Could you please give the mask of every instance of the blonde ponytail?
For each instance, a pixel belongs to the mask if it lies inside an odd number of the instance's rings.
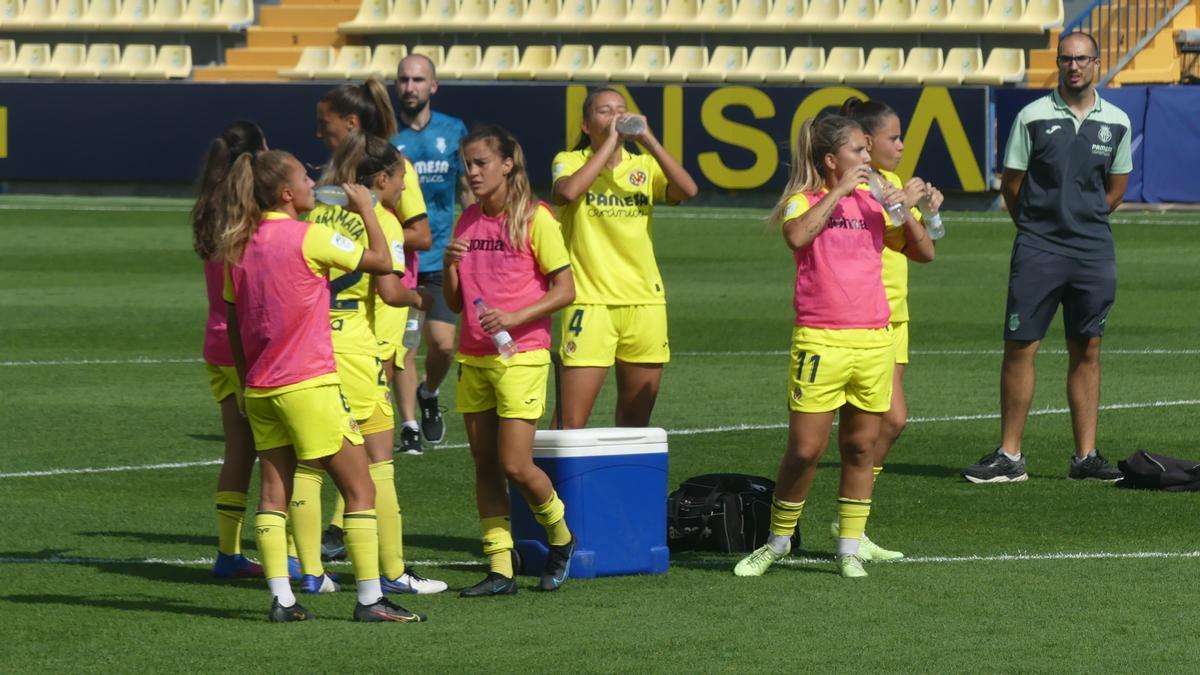
[[[245,152],[236,159],[223,186],[218,203],[221,226],[221,233],[218,244],[218,252],[224,261],[235,264],[240,262],[247,245],[257,229],[264,211],[278,205],[279,193],[289,180],[289,172],[296,161],[293,155],[285,151],[271,150],[255,156]]]
[[[513,166],[506,178],[505,219],[506,231],[511,247],[517,251],[525,250],[529,232],[529,227],[538,207],[538,201],[532,190],[527,173],[525,155],[519,143],[511,133],[501,127],[494,125],[485,125],[472,130],[460,143],[460,155],[470,143],[484,141],[501,159],[512,159]]]
[[[826,173],[823,160],[827,154],[834,154],[848,141],[851,131],[863,129],[857,121],[838,115],[831,115],[819,119],[809,118],[801,125],[792,153],[791,167],[788,182],[781,197],[769,216],[769,223],[780,227],[786,220],[784,215],[788,203],[796,194],[817,192],[825,187]]]

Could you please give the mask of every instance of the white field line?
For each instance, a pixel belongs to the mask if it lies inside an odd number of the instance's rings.
[[[153,213],[187,213],[191,210],[186,207],[179,207],[167,205],[159,206],[146,205],[132,206],[115,205],[53,204],[0,204],[0,211],[40,211],[63,212],[125,212],[136,213],[140,212]]]
[[[212,466],[221,464],[221,460],[202,460],[198,461],[98,467],[67,468],[0,473],[0,479],[50,477],[144,471]],[[667,430],[668,436],[686,436],[724,433],[738,431],[754,431],[784,429],[789,425],[782,423],[742,424],[700,428],[690,428]],[[1175,407],[1200,406],[1200,399],[1164,400],[1145,402],[1131,402],[1100,405],[1100,411],[1134,410]],[[910,424],[935,423],[990,420],[999,419],[999,413],[981,413],[976,414],[924,417],[913,417],[908,420]],[[1046,408],[1030,411],[1029,416],[1057,415],[1070,413],[1068,408]],[[465,443],[434,445],[434,449],[460,449],[468,447]]]
[[[128,359],[80,359],[0,361],[0,367],[76,366],[81,365],[153,365],[202,363],[204,359],[181,357],[164,358],[136,357]],[[759,351],[750,350],[746,351],[685,351],[672,353],[676,357],[752,357],[785,356],[789,353],[784,350],[769,350]],[[1200,349],[1160,349],[1154,348],[1132,349],[1111,348],[1103,350],[1103,355],[1116,355],[1147,356],[1152,355],[1175,356],[1200,355]],[[1002,349],[965,350],[952,349],[946,350],[918,350],[910,350],[910,354],[932,356],[979,356],[1004,354]],[[1041,349],[1039,354],[1064,355],[1068,352],[1063,349]]]
[[[1031,562],[1099,560],[1193,559],[1200,558],[1200,550],[1187,551],[1073,552],[1027,553],[954,556],[913,556],[891,561],[886,564],[936,564],[992,562]],[[191,567],[210,566],[215,562],[212,558],[197,558],[193,559],[145,558],[124,559],[96,557],[34,556],[0,556],[0,564],[125,565],[162,565]],[[726,558],[684,558],[674,562],[681,566],[732,567],[735,557],[731,556]],[[416,560],[412,564],[424,567],[484,567],[484,561],[444,560]],[[832,557],[789,557],[776,564],[794,566],[830,563]],[[348,561],[325,563],[330,566],[349,567]]]

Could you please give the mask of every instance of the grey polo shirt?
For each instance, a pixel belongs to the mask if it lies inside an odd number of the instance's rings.
[[[1016,243],[1059,254],[1082,259],[1110,259],[1115,257],[1106,199],[1107,177],[1111,174],[1127,174],[1132,171],[1131,144],[1131,126],[1127,115],[1112,103],[1103,101],[1097,92],[1094,105],[1082,121],[1074,115],[1056,90],[1028,105],[1017,115],[1006,149],[1004,167],[1026,172],[1018,194]]]

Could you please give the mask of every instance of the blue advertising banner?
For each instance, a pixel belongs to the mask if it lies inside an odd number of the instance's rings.
[[[208,142],[233,120],[249,118],[262,126],[272,147],[290,150],[307,164],[320,165],[328,156],[315,137],[315,103],[330,83],[259,84],[63,82],[7,82],[0,92],[0,180],[147,182],[189,182],[195,177]],[[950,191],[985,191],[989,176],[987,112],[988,88],[889,88],[660,85],[622,87],[634,109],[646,115],[659,138],[707,190],[781,189],[787,175],[791,143],[802,120],[839,105],[848,95],[882,99],[896,109],[903,121],[905,150],[900,175],[919,175]],[[534,185],[548,186],[552,156],[577,139],[585,87],[578,85],[528,83],[474,84],[445,83],[434,99],[436,109],[473,123],[492,122],[509,128],[524,144]]]
[[[1144,147],[1146,156],[1154,159],[1146,166],[1144,194],[1146,202],[1200,202],[1200,185],[1196,179],[1200,174],[1200,113],[1200,87],[1155,87],[1150,90],[1146,118],[1154,123],[1147,125]]]

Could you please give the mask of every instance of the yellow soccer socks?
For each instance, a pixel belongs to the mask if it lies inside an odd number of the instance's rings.
[[[791,541],[806,502],[788,502],[773,496],[772,502],[770,534],[767,543],[777,554],[785,554],[790,551]]]
[[[287,514],[274,511],[258,511],[255,518],[255,536],[259,553],[270,590],[281,606],[290,607],[296,603],[290,584],[287,565],[287,539],[286,534]]]
[[[303,575],[321,577],[324,573],[320,549],[322,531],[321,494],[324,472],[305,465],[298,465],[296,470],[292,497],[289,507],[289,515],[296,547]]]
[[[356,581],[359,603],[366,605],[375,604],[382,596],[379,567],[379,544],[377,514],[373,509],[366,511],[344,513],[344,538],[346,549],[351,561]]]
[[[839,536],[838,552],[839,556],[850,555],[858,555],[860,542],[864,533],[872,502],[870,499],[853,499],[840,496],[837,503]]]
[[[481,524],[483,547],[483,554],[489,558],[490,571],[497,573],[509,579],[514,578],[514,572],[511,552],[514,546],[511,530],[511,522],[507,515],[480,519]]]
[[[878,477],[884,470],[883,466],[875,466],[872,468],[873,476],[873,481],[877,481]]]
[[[343,517],[345,510],[345,501],[340,492],[336,492],[334,510],[331,518],[330,525],[342,529],[343,527]]]
[[[217,516],[218,536],[218,552],[227,555],[235,555],[241,553],[241,534],[245,517],[246,499],[246,492],[218,491],[215,495],[215,503]]]
[[[405,568],[402,539],[402,523],[395,482],[394,463],[389,460],[369,465],[369,470],[376,492],[375,510],[377,515],[379,546],[378,557],[383,576],[392,581],[403,575]]]
[[[564,546],[570,543],[572,535],[565,520],[565,506],[555,491],[552,490],[550,498],[543,504],[530,507],[538,523],[545,527],[548,537],[548,541],[551,546]]]

